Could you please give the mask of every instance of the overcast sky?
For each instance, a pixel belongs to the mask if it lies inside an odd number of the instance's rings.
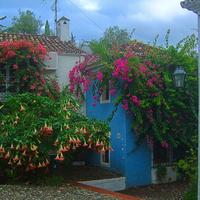
[[[76,38],[77,42],[84,40],[98,39],[103,36],[103,31],[111,26],[117,25],[121,28],[126,29],[130,32],[134,29],[133,39],[147,43],[153,44],[156,35],[159,34],[158,45],[162,44],[165,45],[165,37],[168,29],[171,30],[169,41],[169,43],[174,45],[183,38],[194,33],[197,35],[197,15],[191,11],[184,9],[180,6],[180,0],[58,0],[58,19],[64,16],[70,19],[70,30]],[[18,9],[25,11],[28,9],[34,12],[38,19],[40,15],[44,25],[47,18],[52,29],[54,28],[54,12],[51,8],[55,1],[56,0],[0,0],[0,17],[7,15],[7,18],[1,22],[3,25],[10,26],[13,16],[18,16]]]

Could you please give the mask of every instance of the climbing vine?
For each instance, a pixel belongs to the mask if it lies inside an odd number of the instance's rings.
[[[171,144],[176,147],[181,142],[191,145],[190,141],[191,135],[197,134],[198,106],[198,93],[197,76],[186,76],[186,82],[185,89],[175,89],[173,84],[172,75],[178,64],[189,74],[197,75],[198,63],[198,59],[197,52],[194,50],[197,44],[197,39],[195,35],[191,35],[179,42],[176,47],[168,45],[168,36],[166,36],[167,43],[166,48],[162,47],[153,47],[146,44],[146,52],[142,55],[135,55],[131,50],[131,46],[126,45],[126,50],[124,51],[114,43],[112,49],[108,51],[102,50],[103,59],[94,65],[95,61],[94,58],[88,62],[75,65],[69,74],[71,86],[70,91],[76,94],[78,98],[82,98],[87,90],[92,90],[93,94],[93,106],[98,106],[100,97],[102,93],[106,88],[109,80],[109,90],[111,95],[115,97],[113,101],[114,105],[113,111],[108,119],[110,121],[120,105],[133,120],[133,123],[130,128],[138,138],[137,144],[139,145],[142,141],[146,140],[150,148],[154,141],[159,141],[162,146],[166,148]],[[101,50],[98,56],[101,56]]]

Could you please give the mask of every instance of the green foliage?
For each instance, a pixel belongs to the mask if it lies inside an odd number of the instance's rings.
[[[197,136],[193,136],[192,139],[193,144],[189,151],[186,151],[186,155],[184,159],[180,159],[178,162],[174,163],[175,168],[176,166],[176,170],[178,177],[180,174],[180,172],[183,172],[186,177],[187,178],[192,181],[194,181],[195,180],[198,173],[198,151],[197,147],[198,141],[198,136],[196,135]]]
[[[49,173],[50,174],[45,174],[44,171],[40,170],[41,171],[37,171],[37,175],[35,174],[22,174],[18,175],[14,178],[9,180],[7,183],[7,184],[12,185],[24,184],[25,183],[36,185],[43,185],[54,186],[63,184],[64,180],[63,176],[61,175],[53,175]]]
[[[183,198],[185,200],[195,200],[197,199],[198,191],[198,147],[197,149],[198,141],[198,136],[196,135],[197,136],[192,136],[192,140],[193,144],[189,151],[186,151],[186,155],[184,159],[179,160],[178,162],[174,163],[174,165],[176,168],[177,175],[180,176],[181,173],[185,175],[185,178],[189,179],[191,181],[190,188],[185,194]]]
[[[48,20],[46,20],[45,26],[45,30],[44,35],[54,35],[53,31],[50,29],[50,26]]]
[[[35,14],[31,11],[30,10],[22,11],[19,8],[18,11],[19,17],[15,16],[12,19],[12,27],[7,28],[7,32],[15,33],[32,34],[40,34],[40,30],[43,25],[42,21],[40,19],[36,19],[35,16]]]
[[[58,185],[63,184],[64,180],[65,181],[62,175],[52,175],[52,176],[48,174],[49,175],[47,175],[43,173],[41,173],[41,174],[37,176],[33,175],[32,174],[29,178],[31,184],[38,185],[45,185],[54,186]],[[17,180],[16,182],[18,182]]]
[[[75,150],[70,150],[66,152],[63,153],[65,154],[63,154],[66,159],[62,162],[64,162],[65,170],[69,170],[70,169],[72,165],[71,165],[74,160],[75,160],[74,153],[78,153],[77,152],[79,153],[79,148]],[[82,148],[84,148],[83,146]]]
[[[166,167],[159,164],[159,165],[156,166],[156,172],[157,180],[162,182],[164,178],[165,178],[167,174],[167,170]]]
[[[90,48],[92,49],[94,54],[99,54],[99,47],[104,49],[104,51],[107,50],[112,49],[112,45],[114,41],[117,45],[118,46],[125,44],[131,41],[131,39],[133,32],[130,33],[126,30],[128,29],[121,29],[117,26],[113,26],[115,27],[110,27],[104,31],[103,36],[98,40],[93,40],[90,42],[89,43]]]
[[[116,44],[117,42],[118,46],[128,43],[130,41],[132,34],[132,33],[129,34],[127,30],[128,29],[121,29],[117,26],[113,26],[115,27],[110,27],[104,31],[104,33],[103,37],[100,38],[100,42],[102,42],[102,44],[106,46],[109,45],[111,48],[112,46],[112,39]]]
[[[75,44],[76,44],[76,38],[75,40],[76,36],[75,37],[71,31],[71,36],[70,41]]]
[[[183,200],[197,200],[198,198],[198,176],[196,173],[196,177],[190,185],[190,189],[187,191],[186,192],[183,197]]]
[[[4,20],[7,16],[4,16],[0,18],[0,20]],[[6,27],[1,24],[0,25],[0,28],[4,27]]]

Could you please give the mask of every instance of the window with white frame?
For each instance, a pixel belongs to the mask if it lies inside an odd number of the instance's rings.
[[[110,167],[110,150],[108,149],[107,151],[106,148],[104,152],[101,152],[100,158],[100,162],[102,166]],[[110,138],[110,135],[109,136]]]
[[[105,150],[105,152],[101,153],[101,165],[109,167],[110,165],[110,150]]]
[[[12,83],[14,80],[14,69],[4,68],[5,67],[0,67],[0,73],[1,71],[0,76],[0,98],[2,98],[5,94],[7,92],[7,88],[12,85]]]
[[[109,82],[108,82],[105,87],[103,92],[100,98],[100,103],[110,103],[111,101],[111,95],[109,89]]]

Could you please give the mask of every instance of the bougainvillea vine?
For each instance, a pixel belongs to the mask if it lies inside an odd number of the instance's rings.
[[[118,106],[121,106],[129,116],[133,118],[133,125],[130,127],[138,138],[138,144],[145,140],[151,148],[154,141],[159,141],[162,146],[167,148],[171,144],[176,147],[181,142],[190,145],[190,136],[197,134],[198,104],[198,92],[197,77],[186,77],[186,83],[185,90],[176,90],[173,85],[172,75],[176,68],[178,63],[190,74],[197,74],[197,64],[198,58],[197,53],[193,50],[197,43],[196,37],[193,35],[182,40],[176,47],[172,46],[165,47],[154,47],[146,45],[147,48],[143,55],[135,55],[131,50],[131,46],[127,45],[126,50],[122,52],[120,48],[114,45],[112,50],[106,52],[109,59],[104,58],[95,65],[92,65],[93,61],[78,64],[71,70],[69,75],[71,86],[70,91],[76,94],[77,98],[84,97],[84,93],[91,88],[93,95],[93,106],[98,106],[100,97],[102,93],[107,87],[109,81],[109,90],[112,97],[115,109],[108,119],[111,120]],[[105,55],[104,51],[101,55]],[[109,61],[113,58],[112,62]]]

